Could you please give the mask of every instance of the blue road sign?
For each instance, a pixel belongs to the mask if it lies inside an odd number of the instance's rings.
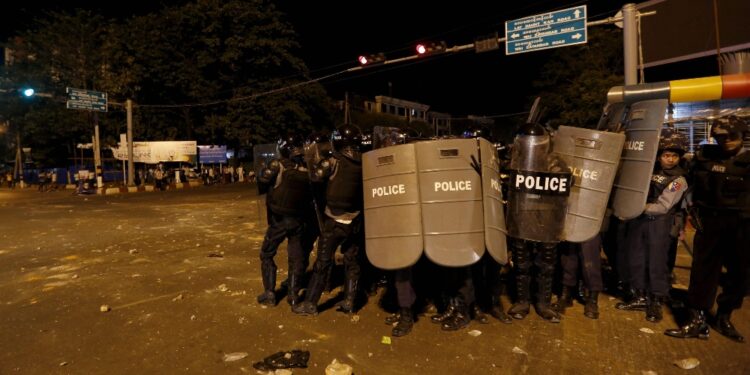
[[[536,15],[505,22],[506,55],[515,54],[539,50],[587,43],[587,30],[586,25],[587,9],[584,5],[558,11]]]
[[[67,105],[66,105],[68,109],[77,109],[107,112],[107,94],[103,92],[72,88],[68,87],[66,90],[68,96]]]

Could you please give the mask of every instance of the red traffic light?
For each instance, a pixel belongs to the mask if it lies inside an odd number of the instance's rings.
[[[446,42],[442,41],[438,42],[422,43],[416,45],[416,51],[418,55],[422,55],[435,54],[446,52],[447,48]]]
[[[384,54],[382,53],[377,53],[379,54],[361,55],[357,59],[361,66],[362,65],[372,65],[385,62],[386,59]]]

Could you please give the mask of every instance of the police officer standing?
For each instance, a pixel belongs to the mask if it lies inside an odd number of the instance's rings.
[[[362,171],[360,150],[361,144],[361,131],[354,125],[343,125],[333,132],[332,139],[334,151],[331,157],[321,161],[315,173],[316,178],[329,180],[326,190],[326,201],[321,238],[319,242],[313,277],[308,288],[304,302],[292,307],[294,313],[304,315],[314,315],[318,314],[317,305],[332,270],[335,252],[339,245],[344,256],[345,276],[345,299],[338,305],[341,310],[349,313],[354,311],[355,298],[357,294],[360,274],[359,250],[363,247],[364,239],[362,215],[363,203]]]
[[[643,214],[631,221],[629,225],[627,248],[630,284],[635,290],[635,298],[627,302],[617,303],[616,308],[622,310],[646,311],[646,320],[654,323],[662,320],[662,306],[670,290],[668,258],[670,243],[670,233],[683,196],[687,189],[686,172],[679,164],[681,158],[687,150],[687,141],[684,136],[670,129],[663,129],[660,137],[658,159],[652,178],[646,205]]]
[[[534,120],[536,110],[532,109],[529,121],[520,128],[514,140],[510,169],[510,182],[508,200],[507,223],[513,259],[517,294],[517,299],[507,313],[515,319],[524,319],[530,310],[532,280],[536,281],[536,294],[535,309],[538,315],[548,321],[555,323],[560,321],[560,314],[551,307],[552,281],[556,259],[556,248],[563,235],[567,200],[572,184],[572,177],[563,161],[551,154],[551,138],[548,132]]]
[[[744,338],[736,329],[730,321],[732,311],[741,307],[746,291],[747,273],[750,260],[750,153],[741,144],[748,125],[739,118],[731,117],[722,121],[715,121],[710,132],[719,147],[708,145],[695,156],[691,170],[693,217],[696,228],[692,265],[687,304],[691,313],[691,320],[681,327],[665,331],[666,335],[681,338],[708,338],[709,332],[706,315],[713,305],[719,282],[722,266],[727,267],[728,281],[716,300],[718,305],[714,327],[721,334],[737,342],[744,342]]]
[[[310,215],[312,197],[308,172],[303,159],[303,141],[301,137],[290,132],[286,137],[279,140],[279,147],[281,159],[271,160],[259,175],[259,182],[270,186],[267,203],[269,225],[260,251],[261,269],[264,292],[256,298],[259,304],[276,305],[275,290],[277,268],[274,260],[278,247],[284,240],[288,239],[287,249],[288,255],[288,293],[287,300],[293,307],[298,300],[298,295],[307,262],[301,241],[306,227],[304,219]]]

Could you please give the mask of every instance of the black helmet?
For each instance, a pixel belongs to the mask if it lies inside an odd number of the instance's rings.
[[[343,125],[334,131],[331,136],[331,140],[335,151],[341,152],[344,148],[350,148],[359,151],[362,141],[362,134],[359,128],[353,125],[347,124],[348,125]]]
[[[285,137],[280,138],[278,142],[278,146],[281,156],[289,159],[303,155],[304,151],[303,150],[304,142],[302,137],[298,134],[290,131]]]
[[[680,154],[680,156],[684,155],[688,149],[688,141],[686,137],[681,133],[671,128],[664,128],[661,132],[658,147],[659,151],[663,151],[667,150],[676,152]]]
[[[746,121],[736,116],[729,116],[727,117],[714,120],[711,127],[711,136],[715,139],[716,143],[722,147],[726,153],[733,154],[737,153],[742,147],[742,141],[744,134],[748,131],[748,127]]]
[[[328,135],[324,134],[326,133],[316,131],[316,132],[311,133],[307,138],[305,142],[307,144],[320,143],[327,142],[330,140]]]

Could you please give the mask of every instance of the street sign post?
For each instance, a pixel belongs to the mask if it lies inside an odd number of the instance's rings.
[[[536,15],[505,22],[506,55],[516,54],[533,51],[587,43],[587,30],[586,26],[587,10],[586,5],[576,7]]]
[[[103,92],[72,88],[68,87],[66,90],[68,96],[67,105],[67,109],[79,109],[103,112],[107,112],[107,94]]]

